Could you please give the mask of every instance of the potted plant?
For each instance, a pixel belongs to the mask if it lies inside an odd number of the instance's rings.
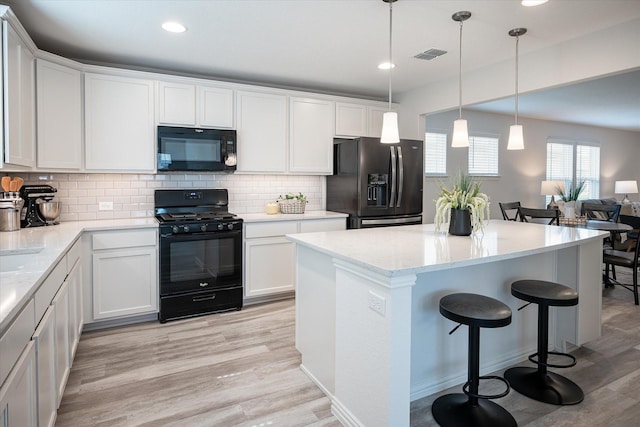
[[[441,183],[440,188],[441,192],[435,201],[436,205],[436,212],[434,220],[436,231],[440,231],[441,226],[449,224],[449,233],[455,235],[470,235],[472,231],[477,231],[483,229],[485,219],[489,219],[489,197],[484,193],[480,192],[480,184],[474,181],[473,178],[460,172],[448,189]]]
[[[566,193],[562,187],[557,187],[558,194],[562,202],[558,207],[566,218],[571,219],[575,218],[575,214],[576,202],[578,198],[583,190],[585,185],[585,181],[584,180],[579,183],[573,188],[569,184]]]
[[[302,214],[305,210],[305,206],[307,202],[307,198],[304,194],[300,192],[296,194],[289,192],[284,195],[280,195],[277,201],[279,205],[281,213],[286,214]]]

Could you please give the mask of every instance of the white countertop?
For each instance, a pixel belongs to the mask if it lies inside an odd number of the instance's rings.
[[[578,245],[582,241],[607,237],[609,233],[595,230],[499,220],[490,220],[482,233],[466,237],[449,235],[446,231],[434,232],[434,224],[429,224],[298,234],[286,235],[288,239],[336,258],[344,260],[386,276],[397,276],[407,274],[415,274],[483,263],[489,261],[498,261]]]
[[[247,223],[255,222],[278,221],[306,220],[319,219],[346,218],[349,214],[327,211],[305,211],[305,214],[273,214],[259,213],[237,214],[241,218]]]
[[[53,269],[84,231],[91,231],[132,228],[157,228],[158,224],[155,218],[132,218],[126,219],[63,222],[54,226],[26,228],[10,232],[0,232],[0,334],[8,327],[8,323],[35,292]]]

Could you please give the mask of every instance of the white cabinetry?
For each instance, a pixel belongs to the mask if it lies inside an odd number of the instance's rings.
[[[82,84],[80,71],[64,66],[38,59],[36,64],[37,70],[37,165],[39,169],[49,168],[58,169],[80,170],[82,166]]]
[[[29,167],[35,166],[35,58],[33,54],[8,21],[2,21],[3,31],[3,40],[4,90],[4,160],[6,164]]]
[[[9,376],[0,389],[0,427],[34,427],[38,426],[37,413],[36,378],[35,361],[35,347],[33,343],[29,342],[17,362]]]
[[[96,232],[92,234],[92,282],[93,320],[99,320],[154,312],[158,312],[157,249],[157,229],[146,229],[144,230],[127,230]]]
[[[153,81],[144,79],[109,75],[85,73],[85,170],[90,171],[100,171],[111,172],[120,171],[143,172],[154,172],[155,165],[154,89]]]
[[[61,401],[70,370],[71,362],[69,351],[69,302],[68,283],[65,281],[59,289],[52,303],[54,316],[55,342],[55,374],[56,396],[56,407],[58,407]]]
[[[33,340],[35,344],[36,354],[38,405],[38,420],[39,426],[46,427],[53,427],[56,417],[56,410],[58,406],[58,402],[57,398],[58,392],[55,373],[56,363],[55,310],[55,306],[50,306],[45,313],[33,335]]]
[[[295,281],[295,244],[285,238],[285,234],[305,232],[342,230],[346,229],[346,218],[333,218],[329,219],[287,220],[244,223],[244,258],[245,262],[244,281],[245,298],[262,297],[290,292],[294,291]]]
[[[279,94],[257,92],[237,91],[237,115],[238,159],[237,172],[269,173],[282,173],[286,172],[288,137],[287,114],[287,97]]]
[[[334,128],[334,113],[335,105],[333,101],[319,99],[290,97],[290,137],[289,160],[289,171],[293,173],[309,173],[330,175],[332,171],[333,157],[332,151]]]
[[[335,136],[357,137],[359,136],[380,137],[381,135],[383,115],[389,108],[378,104],[373,105],[343,102],[336,102],[335,117]]]
[[[165,81],[158,81],[157,85],[158,105],[158,123],[165,125],[190,126],[222,128],[232,128],[234,124],[234,110],[233,89],[201,84],[193,84]]]

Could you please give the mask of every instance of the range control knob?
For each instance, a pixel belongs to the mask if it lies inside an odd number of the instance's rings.
[[[227,226],[228,230],[232,230],[234,229],[234,225],[233,223],[229,223]]]
[[[188,233],[190,230],[188,225],[184,225],[182,228],[185,233]]]
[[[221,223],[217,225],[217,229],[221,231],[224,229],[224,224],[221,224]]]
[[[207,225],[206,224],[202,224],[201,226],[200,224],[200,230],[203,232],[205,232],[207,228]]]
[[[179,231],[179,230],[178,226],[173,226],[172,228],[172,232],[174,233],[178,233]]]

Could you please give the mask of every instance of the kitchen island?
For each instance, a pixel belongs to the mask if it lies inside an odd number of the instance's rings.
[[[495,220],[491,220],[482,233],[468,237],[451,236],[444,232],[435,232],[433,224],[287,235],[296,245],[296,346],[302,356],[301,368],[332,400],[332,412],[346,426],[408,426],[411,401],[467,381],[467,335],[464,329],[452,335],[447,334],[456,324],[439,315],[438,305],[440,297],[455,292],[471,292],[490,296],[508,304],[514,313],[512,324],[506,328],[481,330],[481,374],[519,363],[536,350],[537,312],[534,307],[517,312],[522,303],[510,294],[511,281],[527,278],[557,281],[576,289],[580,296],[579,306],[550,311],[550,344],[564,350],[568,343],[579,346],[600,336],[602,240],[608,233],[594,230]]]

